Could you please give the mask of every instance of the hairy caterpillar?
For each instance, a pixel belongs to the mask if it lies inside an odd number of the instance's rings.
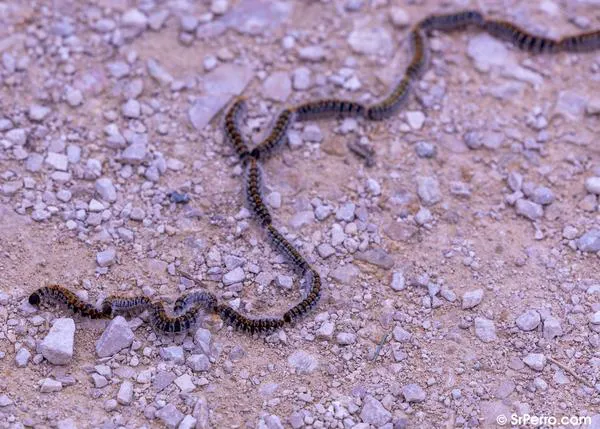
[[[231,325],[235,328],[243,331],[252,333],[259,332],[268,332],[279,328],[284,325],[284,320],[281,318],[269,318],[253,319],[246,317],[227,305],[221,304],[216,307],[215,311],[221,318],[225,322]]]
[[[559,50],[567,52],[586,52],[596,50],[600,48],[600,31],[595,31],[577,35],[564,37],[559,43]]]
[[[522,50],[534,53],[554,53],[560,50],[559,44],[556,40],[539,36],[533,35],[512,23],[500,20],[486,20],[483,26],[484,30],[494,37],[504,41],[510,42],[517,47]]]
[[[426,31],[437,30],[447,32],[462,29],[470,25],[481,27],[484,22],[484,17],[480,12],[473,10],[467,10],[449,14],[437,14],[431,15],[425,18],[417,24],[417,27]]]
[[[166,311],[162,302],[153,302],[150,307],[150,324],[157,330],[167,333],[180,333],[188,331],[190,329],[196,324],[199,312],[202,308],[201,304],[196,304],[187,309],[183,314],[176,316],[169,316]]]
[[[175,314],[181,314],[185,312],[190,308],[196,305],[199,305],[208,311],[214,311],[217,304],[217,300],[214,295],[208,292],[204,291],[196,291],[181,296],[175,301],[174,306],[174,310]]]
[[[86,317],[97,319],[107,318],[111,315],[103,310],[99,310],[92,305],[80,299],[76,294],[65,288],[59,285],[50,285],[38,289],[29,296],[28,300],[31,305],[37,306],[47,299],[57,301],[65,305],[72,311]]]
[[[342,118],[349,117],[359,117],[364,115],[367,109],[360,103],[348,100],[334,99],[324,99],[322,100],[307,102],[300,105],[295,108],[296,118],[297,121],[303,121],[321,119],[336,117]]]
[[[428,50],[426,46],[426,37],[423,31],[418,28],[411,31],[410,38],[413,55],[413,58],[406,70],[406,75],[415,80],[421,77],[424,73],[428,65],[429,60],[428,55]]]
[[[276,149],[284,144],[287,140],[287,132],[294,120],[294,112],[289,109],[284,109],[279,115],[276,120],[269,135],[250,152],[251,156],[257,159],[263,159],[271,155]]]
[[[320,298],[321,288],[321,282],[320,275],[311,268],[307,272],[307,277],[309,281],[310,287],[307,297],[298,304],[286,312],[283,316],[283,322],[290,323],[310,311],[318,302]]]
[[[411,83],[411,76],[405,75],[389,96],[380,102],[368,107],[367,112],[367,119],[374,121],[379,121],[388,118],[397,112],[406,101],[410,95]]]
[[[113,315],[121,313],[125,313],[140,312],[150,308],[151,304],[150,298],[143,296],[126,297],[113,295],[104,299],[102,303],[102,312],[108,314]]]
[[[304,258],[288,240],[273,226],[269,224],[266,228],[267,235],[273,246],[278,250],[298,269],[303,272],[309,268],[309,264]]]
[[[226,138],[234,148],[237,155],[242,159],[248,155],[248,148],[246,143],[239,130],[239,121],[245,110],[245,97],[237,97],[225,114],[224,126],[224,130]]]
[[[257,160],[253,157],[249,157],[246,163],[247,165],[246,195],[248,204],[263,227],[272,223],[272,219],[268,209],[262,199],[262,185],[261,172]]]

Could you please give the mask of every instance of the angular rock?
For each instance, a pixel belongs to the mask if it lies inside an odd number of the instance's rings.
[[[96,343],[96,352],[99,357],[107,357],[113,355],[132,344],[134,338],[134,334],[129,325],[126,319],[121,316],[117,316],[110,322],[101,336]]]
[[[533,310],[528,310],[520,315],[516,320],[516,323],[519,328],[524,331],[531,331],[535,329],[540,325],[541,319],[540,315],[537,311]]]
[[[596,252],[600,251],[600,229],[592,229],[583,235],[577,240],[577,248],[584,252]]]
[[[476,317],[474,322],[475,326],[475,334],[482,342],[487,343],[497,340],[494,322],[491,320],[481,317]]]
[[[64,365],[69,364],[73,356],[73,350],[75,327],[73,319],[67,318],[60,318],[55,320],[51,328],[46,336],[39,345],[38,350],[50,363],[57,365]]]
[[[363,400],[363,407],[360,414],[360,417],[364,423],[370,424],[379,427],[384,425],[390,421],[393,415],[381,404],[382,403],[370,395],[367,395]]]
[[[301,374],[309,374],[313,372],[317,369],[319,364],[316,357],[303,350],[297,350],[288,357],[288,362],[289,366],[295,369],[296,373]]]
[[[407,402],[423,402],[426,398],[426,393],[418,384],[414,384],[405,385],[402,389],[402,393],[404,397]]]
[[[162,408],[155,413],[156,417],[169,429],[175,429],[184,418],[184,414],[179,411],[173,404],[168,404]]]
[[[544,369],[547,360],[544,354],[540,353],[529,353],[524,359],[523,357],[523,362],[528,366],[533,369],[537,371],[541,371]]]
[[[478,289],[474,290],[465,292],[462,299],[462,309],[469,309],[474,307],[478,305],[482,300],[484,293],[483,289]]]

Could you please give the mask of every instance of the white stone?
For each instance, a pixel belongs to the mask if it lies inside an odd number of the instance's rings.
[[[291,81],[288,72],[278,71],[271,74],[263,83],[263,88],[262,95],[268,99],[280,102],[285,102],[290,96],[292,89]]]
[[[45,162],[53,168],[62,171],[66,171],[68,167],[68,159],[66,155],[61,154],[53,152],[49,152],[46,158]]]
[[[117,394],[117,402],[122,405],[130,405],[133,399],[133,384],[128,380],[124,380],[121,385]]]
[[[41,393],[48,393],[57,392],[62,390],[62,383],[56,380],[50,378],[46,378],[42,380],[41,387],[40,389]]]
[[[496,336],[495,326],[493,321],[482,317],[476,317],[474,322],[475,328],[475,334],[482,342],[487,343],[497,340],[497,334]]]
[[[402,393],[404,397],[407,402],[423,402],[426,398],[426,393],[418,384],[414,384],[405,385],[402,389]]]
[[[585,188],[588,192],[593,194],[600,195],[600,177],[590,177],[585,180]]]
[[[106,267],[110,266],[114,264],[116,260],[116,251],[113,247],[108,249],[97,253],[96,255],[96,259],[98,266],[102,267]]]
[[[55,320],[51,328],[45,338],[39,345],[38,351],[51,363],[57,365],[64,365],[69,364],[73,356],[73,351],[75,327],[73,319],[67,318],[60,318]]]
[[[242,267],[238,267],[233,270],[223,275],[223,283],[227,286],[235,283],[239,283],[243,281],[245,278],[245,273]]]
[[[425,119],[425,115],[420,111],[408,111],[406,112],[406,116],[409,126],[414,130],[420,130],[422,127],[424,123]]]
[[[393,415],[382,405],[383,404],[371,395],[367,395],[363,400],[363,406],[361,411],[360,416],[363,422],[377,427],[381,427],[390,421]]]
[[[483,289],[478,289],[465,292],[462,299],[462,309],[469,309],[474,307],[478,305],[482,300],[484,293]]]
[[[519,328],[524,331],[531,331],[535,329],[540,325],[541,319],[540,315],[537,311],[533,310],[528,310],[520,315],[516,320],[516,323]]]
[[[524,363],[531,368],[537,371],[542,371],[546,364],[547,359],[544,354],[540,353],[529,353],[523,360]]]
[[[117,198],[116,190],[110,178],[100,178],[96,180],[95,189],[98,194],[102,200],[109,202],[115,202]]]

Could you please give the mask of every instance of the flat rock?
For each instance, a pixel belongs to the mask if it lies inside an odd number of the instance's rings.
[[[319,363],[316,357],[309,353],[303,350],[297,350],[288,357],[288,362],[289,366],[293,368],[299,374],[309,374],[315,371],[318,367]]]
[[[482,300],[484,293],[483,289],[475,289],[477,290],[468,291],[464,293],[462,300],[462,309],[469,309],[474,307],[478,305]]]
[[[402,393],[404,397],[407,402],[423,402],[426,398],[426,393],[418,384],[412,383],[414,384],[409,384],[402,387]]]
[[[60,318],[55,320],[47,335],[39,345],[39,352],[50,362],[56,365],[64,365],[69,364],[73,356],[73,351],[75,327],[73,319],[67,318]]]
[[[330,274],[333,279],[341,283],[346,284],[350,284],[353,282],[360,272],[360,270],[355,265],[351,264],[347,264],[343,266],[339,266],[333,270]]]
[[[393,41],[389,32],[382,26],[374,26],[372,27],[364,27],[353,30],[348,37],[347,41],[352,51],[359,54],[387,56],[391,53],[393,46]]]
[[[262,95],[269,99],[280,102],[286,101],[289,97],[292,91],[291,82],[288,72],[279,71],[271,74],[263,83],[263,88]]]
[[[390,269],[394,266],[395,262],[393,257],[388,254],[384,249],[380,248],[376,248],[361,252],[357,252],[355,255],[356,259],[367,262],[373,265],[386,269]]]
[[[482,72],[486,72],[490,70],[492,66],[502,66],[506,65],[509,59],[509,53],[504,43],[485,33],[481,33],[472,37],[469,41],[467,48],[467,54],[474,62],[476,69]]]
[[[535,203],[535,202],[524,199],[518,199],[515,205],[516,211],[519,215],[526,217],[531,220],[535,220],[539,219],[543,216],[544,212],[543,207],[539,204]]]
[[[533,310],[528,310],[520,315],[516,320],[516,323],[519,328],[524,331],[531,331],[535,329],[540,325],[541,319],[540,315],[537,311]]]
[[[96,343],[96,352],[99,357],[107,357],[113,355],[132,344],[134,338],[134,334],[129,325],[126,319],[121,316],[117,316],[110,322],[101,336]]]
[[[524,359],[523,357],[523,362],[528,366],[533,369],[537,371],[541,371],[544,369],[547,360],[544,354],[540,353],[529,353]]]
[[[497,340],[497,337],[494,322],[491,320],[481,317],[476,317],[474,322],[475,328],[475,334],[482,342],[487,343]]]
[[[184,418],[184,414],[177,409],[173,404],[168,404],[156,412],[156,416],[167,428],[171,429],[175,429]]]
[[[441,194],[438,180],[434,177],[425,177],[421,176],[417,178],[417,192],[419,197],[425,206],[429,206],[435,204],[441,200]]]

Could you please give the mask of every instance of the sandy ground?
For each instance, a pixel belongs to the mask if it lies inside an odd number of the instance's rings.
[[[244,133],[257,142],[283,105],[328,95],[370,102],[384,96],[409,58],[407,38],[410,25],[430,13],[474,7],[542,34],[557,36],[600,28],[598,0],[492,1],[329,1],[71,1],[60,0],[0,3],[1,102],[0,145],[0,427],[87,427],[344,428],[497,427],[498,416],[512,416],[556,417],[556,427],[600,427],[600,277],[599,260],[600,128],[600,53],[531,56],[474,31],[433,35],[431,67],[404,110],[394,118],[378,124],[351,120],[297,124],[290,132],[290,144],[264,165],[267,198],[277,225],[324,277],[324,294],[317,308],[299,322],[267,337],[240,334],[207,315],[199,333],[173,337],[155,334],[142,317],[129,322],[136,338],[118,353],[100,359],[95,347],[107,324],[75,318],[74,354],[65,366],[49,363],[38,348],[56,317],[73,317],[67,310],[52,306],[37,312],[25,302],[29,293],[42,285],[60,282],[93,302],[110,293],[144,293],[172,299],[195,286],[176,274],[178,268],[192,273],[212,291],[252,315],[280,315],[301,298],[296,275],[268,243],[244,206],[242,172],[221,133],[221,108],[237,93],[249,98]],[[375,165],[369,167],[346,146],[360,141],[375,149]],[[563,416],[588,417],[593,425],[559,424]],[[223,277],[241,267],[243,280],[226,286]],[[174,204],[168,195],[174,191],[190,196],[187,204]],[[205,355],[211,364],[198,370],[189,358]],[[99,264],[105,250],[115,254]]]

